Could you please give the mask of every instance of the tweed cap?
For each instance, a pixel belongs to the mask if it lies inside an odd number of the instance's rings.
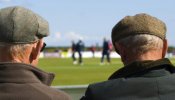
[[[111,36],[113,44],[118,41],[126,37],[134,35],[143,34],[148,34],[156,36],[164,40],[166,37],[166,27],[165,23],[158,19],[147,14],[143,13],[139,14],[138,14],[134,16],[127,16],[125,17],[120,21],[116,24],[112,30],[112,32]]]
[[[12,7],[9,7],[0,9],[0,42],[9,43],[13,43],[17,44],[24,43],[32,43],[44,37],[48,36],[49,32],[48,22],[38,15],[30,10],[22,7],[16,6]]]

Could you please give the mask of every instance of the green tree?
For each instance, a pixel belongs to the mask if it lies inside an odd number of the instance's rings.
[[[175,49],[175,47],[171,46],[169,46],[168,49],[168,53],[172,53]]]

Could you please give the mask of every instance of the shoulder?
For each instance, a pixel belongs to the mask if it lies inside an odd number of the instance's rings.
[[[52,88],[43,84],[30,84],[31,88],[35,89],[35,92],[36,90],[39,95],[40,93],[40,96],[47,96],[49,98],[53,98],[50,100],[71,100],[69,95],[63,91],[62,91],[58,89]]]
[[[89,85],[85,93],[85,94],[84,98],[83,96],[81,100],[102,100],[102,98],[105,100],[105,99],[103,98],[108,97],[109,94],[112,94],[110,93],[115,91],[110,91],[114,89],[114,85],[117,89],[117,86],[120,86],[115,83],[119,83],[120,79],[115,79],[117,80],[110,80],[102,82],[91,84]],[[108,92],[108,93],[105,92],[109,91]]]
[[[20,100],[71,100],[69,96],[65,93],[59,90],[57,90],[53,89],[48,86],[44,85],[40,83],[19,83],[21,84],[17,83],[4,83],[0,85],[0,90],[1,94],[0,96],[0,100],[19,100],[20,97]],[[22,96],[21,94],[22,92]]]
[[[132,96],[136,96],[135,94],[139,95],[143,95],[146,93],[147,95],[151,95],[157,93],[154,91],[158,91],[163,90],[160,92],[164,93],[168,93],[166,92],[172,90],[174,91],[175,89],[174,87],[175,83],[175,75],[173,74],[171,75],[170,75],[159,77],[143,77],[125,78],[120,78],[106,81],[98,83],[92,84],[89,85],[86,91],[85,95],[82,100],[106,100],[110,99],[106,97],[112,97],[117,98],[121,96],[122,96],[121,98],[125,97],[128,98]],[[171,89],[169,88],[166,87],[171,87]],[[166,90],[168,90],[167,91],[163,91]],[[86,99],[87,98],[89,99]]]
[[[113,86],[118,86],[122,83],[120,82],[124,82],[126,80],[124,78],[120,78],[118,79],[109,80],[97,83],[91,84],[88,86],[88,88],[94,91],[96,91],[104,89],[105,90],[106,89],[110,89],[111,88],[112,90]]]

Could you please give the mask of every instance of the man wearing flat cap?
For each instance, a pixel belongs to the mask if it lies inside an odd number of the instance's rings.
[[[44,49],[45,44],[43,40],[44,37],[48,36],[49,30],[48,26],[48,22],[41,17],[30,10],[27,9],[22,7],[16,6],[12,7],[9,7],[0,9],[0,100],[69,100],[70,98],[67,94],[61,91],[50,88],[51,83],[55,75],[51,73],[47,73],[35,67],[37,65],[40,52]]]
[[[171,62],[165,56],[167,50],[166,29],[166,25],[160,20],[154,17],[147,14],[141,13],[143,14],[138,14],[134,16],[127,16],[117,23],[112,30],[112,36],[111,34],[112,41],[116,51],[121,57],[121,59],[124,65],[125,66],[112,74],[107,81],[93,84],[89,85],[85,94],[80,100],[174,100],[175,96],[175,69]]]

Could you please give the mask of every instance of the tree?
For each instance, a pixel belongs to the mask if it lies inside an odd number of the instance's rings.
[[[169,46],[168,49],[168,53],[173,53],[175,49],[175,47],[171,46]]]

